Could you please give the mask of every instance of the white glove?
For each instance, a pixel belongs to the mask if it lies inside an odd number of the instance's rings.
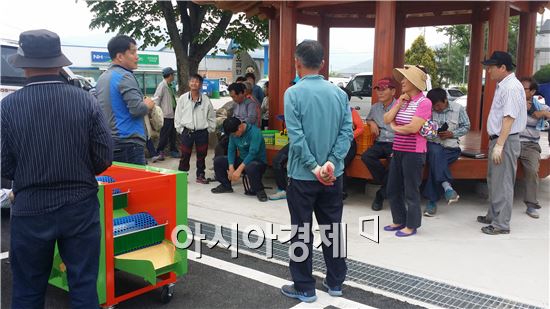
[[[503,146],[496,143],[492,151],[492,155],[491,157],[494,163],[495,164],[499,165],[502,161],[502,156]]]

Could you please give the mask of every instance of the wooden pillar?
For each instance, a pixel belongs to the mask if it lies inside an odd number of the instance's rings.
[[[507,51],[508,30],[509,16],[509,6],[507,2],[503,1],[490,2],[489,23],[489,29],[488,48],[486,56],[488,59],[493,52],[498,50],[503,51]],[[482,118],[481,151],[487,151],[489,141],[487,131],[487,121],[496,87],[496,82],[490,79],[490,75],[486,73],[483,104],[482,109]]]
[[[467,105],[466,109],[471,123],[471,131],[479,131],[481,128],[481,108],[482,104],[481,100],[482,88],[482,77],[483,67],[481,63],[483,59],[484,41],[485,43],[484,24],[480,17],[480,9],[475,9],[472,14],[472,23],[470,49],[470,56],[468,71],[468,90]]]
[[[396,14],[395,25],[395,47],[393,64],[394,68],[400,67],[404,67],[405,49],[405,44],[406,28],[404,24],[405,20],[405,14],[398,10]],[[397,97],[399,97],[401,93],[401,88],[399,84],[394,95]],[[393,77],[393,73],[388,76]]]
[[[375,31],[375,38],[373,72],[373,84],[378,80],[386,76],[391,76],[394,65],[396,18],[396,1],[377,1],[376,4]],[[375,91],[372,92],[372,102],[377,102],[377,96]]]
[[[405,47],[405,42],[406,28],[404,24],[405,18],[405,14],[399,11],[396,13],[395,24],[395,44],[394,63],[394,67],[404,67]]]
[[[277,123],[281,125],[279,120],[275,117],[283,112],[279,108],[279,99],[278,95],[279,83],[279,41],[280,25],[278,16],[269,20],[269,65],[269,73],[268,71],[269,79],[269,127],[273,128],[277,127]]]
[[[285,1],[280,3],[280,8],[279,15],[280,19],[279,48],[279,80],[277,93],[278,107],[278,114],[284,114],[284,93],[294,79],[295,77],[295,71],[294,54],[296,46],[296,35],[297,13],[294,2]],[[282,129],[282,123],[278,120],[275,124],[274,128],[278,129]]]
[[[536,12],[521,12],[520,17],[519,38],[516,61],[517,67],[516,72],[517,78],[531,76],[533,73],[534,63],[536,28]]]
[[[324,52],[324,59],[325,63],[323,68],[321,69],[320,74],[324,76],[328,81],[330,70],[329,60],[330,56],[330,25],[327,23],[326,18],[322,17],[321,22],[318,26],[317,33],[317,38],[318,42],[322,45]]]

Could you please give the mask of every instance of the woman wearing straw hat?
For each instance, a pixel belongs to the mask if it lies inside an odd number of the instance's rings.
[[[427,150],[427,144],[426,139],[418,133],[425,122],[431,118],[432,102],[421,92],[426,89],[427,74],[417,66],[406,66],[402,68],[394,68],[393,73],[394,77],[402,86],[402,94],[395,105],[384,116],[384,122],[390,124],[395,133],[393,148],[393,156],[390,165],[387,188],[387,193],[391,207],[393,223],[384,227],[384,231],[396,231],[396,236],[403,237],[414,235],[421,224],[420,193],[419,189],[422,179],[422,173]]]

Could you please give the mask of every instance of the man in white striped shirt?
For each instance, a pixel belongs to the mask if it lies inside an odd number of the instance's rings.
[[[491,205],[486,216],[478,216],[476,221],[489,225],[482,228],[482,232],[491,235],[510,234],[510,222],[513,203],[515,177],[516,179],[517,163],[521,148],[519,135],[526,127],[527,119],[526,98],[523,86],[512,71],[515,66],[509,53],[502,51],[494,51],[490,59],[481,62],[486,66],[487,72],[491,79],[498,81],[487,121],[487,129],[490,141],[487,180]]]

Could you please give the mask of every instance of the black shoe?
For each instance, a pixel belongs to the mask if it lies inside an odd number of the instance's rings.
[[[505,234],[509,234],[510,232],[510,230],[505,230],[494,227],[491,225],[489,225],[482,228],[481,229],[482,232],[486,234],[493,235]]]
[[[257,197],[259,201],[264,202],[265,202],[269,199],[268,198],[264,190],[263,189],[259,191],[256,194]]]
[[[477,218],[477,222],[485,224],[491,224],[492,221],[487,219],[487,217],[485,216],[478,216]]]
[[[212,189],[211,188],[211,192],[215,194],[224,193],[232,193],[233,191],[234,190],[230,187],[225,187],[225,186],[221,184],[216,187]]]
[[[376,194],[376,196],[372,204],[372,210],[376,211],[380,211],[383,207],[384,198],[380,190],[378,190]]]

